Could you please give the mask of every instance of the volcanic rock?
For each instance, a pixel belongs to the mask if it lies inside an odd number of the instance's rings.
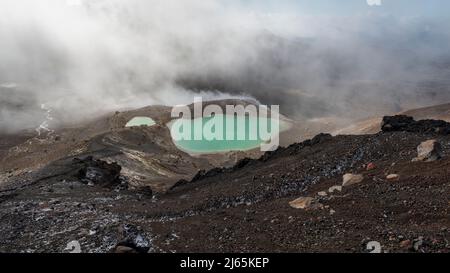
[[[418,238],[414,240],[413,245],[413,247],[415,251],[419,251],[422,246],[423,246],[424,242],[424,238],[421,236],[419,237]]]
[[[342,190],[342,186],[336,185],[331,187],[328,189],[329,194],[330,193],[335,193],[333,192],[338,191],[341,192]]]
[[[343,176],[343,182],[342,186],[345,187],[352,185],[361,183],[362,182],[364,178],[363,175],[356,174],[352,174],[348,173]]]
[[[405,240],[401,242],[400,243],[400,247],[404,249],[410,249],[412,248],[412,244],[411,240]]]
[[[87,184],[103,186],[105,187],[120,184],[120,178],[121,166],[116,163],[112,163],[110,164],[104,161],[100,160],[96,160],[90,156],[85,159],[74,159],[74,163],[83,165],[77,174],[78,178],[83,182]]]
[[[441,158],[442,156],[442,147],[440,143],[436,140],[432,139],[434,140],[430,140],[423,142],[417,147],[418,157],[414,158],[413,161],[424,161],[428,162],[435,161]]]
[[[291,207],[298,209],[306,209],[310,207],[312,207],[311,206],[313,199],[314,198],[308,197],[301,197],[297,199],[292,201],[289,203]]]
[[[373,163],[369,163],[366,168],[367,172],[368,171],[376,169],[376,165]]]
[[[137,253],[139,252],[134,249],[130,247],[124,246],[119,245],[119,246],[116,247],[114,251],[115,253],[119,253],[123,254],[128,253]]]
[[[421,133],[434,133],[439,134],[446,135],[450,134],[450,123],[440,120],[423,120],[415,121],[412,117],[404,115],[399,115],[395,116],[384,116],[382,123],[382,131],[385,132],[404,131],[408,132]]]
[[[138,191],[145,196],[150,197],[154,196],[153,195],[153,192],[151,187],[149,186],[145,186],[140,188],[139,189]]]
[[[389,180],[394,181],[392,180],[397,180],[401,177],[397,174],[391,174],[387,176],[386,179]]]
[[[147,253],[150,248],[150,241],[146,237],[135,225],[126,224],[119,228],[119,232],[122,237],[121,241],[116,245],[116,252],[119,246],[130,248],[139,253]],[[124,248],[121,248],[121,250],[128,250]]]

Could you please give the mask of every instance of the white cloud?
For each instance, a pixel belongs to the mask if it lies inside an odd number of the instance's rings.
[[[187,101],[192,94],[188,87],[204,88],[225,86],[226,91],[247,94],[266,100],[282,100],[283,96],[276,92],[296,90],[325,99],[345,100],[356,82],[377,81],[394,86],[397,81],[419,80],[425,77],[413,71],[447,49],[437,50],[435,45],[446,44],[449,30],[437,27],[438,36],[433,30],[423,31],[424,24],[376,16],[362,17],[336,17],[300,16],[294,13],[251,13],[236,6],[223,6],[221,0],[109,0],[71,1],[70,4],[82,4],[76,8],[61,0],[1,0],[0,8],[0,82],[14,82],[30,91],[37,101],[69,113],[64,118],[82,117],[97,111],[106,111],[121,107],[134,107],[149,104],[174,104]],[[370,89],[374,97],[383,97],[384,88]],[[287,96],[284,102],[294,104],[298,102]]]
[[[367,0],[367,4],[370,6],[380,6],[382,5],[382,1],[380,0]]]

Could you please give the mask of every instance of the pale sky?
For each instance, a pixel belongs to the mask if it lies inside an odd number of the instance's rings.
[[[382,6],[369,6],[366,0],[347,0],[343,1],[333,0],[235,0],[224,0],[230,4],[239,2],[245,7],[251,10],[256,10],[264,12],[288,12],[311,15],[329,15],[333,16],[359,14],[367,12],[378,12],[382,14],[386,14],[396,16],[421,17],[445,17],[449,16],[450,5],[450,1],[446,0],[381,0]]]

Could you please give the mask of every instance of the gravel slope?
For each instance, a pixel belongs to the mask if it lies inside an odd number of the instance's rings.
[[[199,173],[192,181],[180,181],[170,190],[152,195],[148,192],[127,189],[127,176],[121,176],[121,185],[88,185],[78,176],[81,162],[68,158],[53,162],[40,172],[18,181],[0,192],[0,252],[66,252],[66,245],[75,240],[80,244],[82,252],[102,252],[117,251],[117,246],[125,246],[133,251],[168,252],[367,252],[367,242],[378,241],[385,252],[449,252],[450,228],[449,206],[450,186],[450,136],[443,134],[395,131],[364,136],[340,136],[318,135],[313,139],[268,153],[258,160],[244,159],[232,168]],[[433,162],[410,162],[417,155],[416,148],[421,142],[433,138],[438,139],[443,147],[443,159]],[[342,182],[342,175],[349,172],[363,174],[363,182],[326,196],[316,194]],[[288,203],[297,197],[314,197],[313,208],[306,210],[292,208]],[[386,179],[387,174],[397,174],[401,177],[394,182]],[[364,167],[372,161],[377,167],[368,171]]]

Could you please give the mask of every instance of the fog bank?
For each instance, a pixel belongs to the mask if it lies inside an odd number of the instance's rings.
[[[450,99],[449,85],[450,63],[448,20],[443,19],[395,17],[375,12],[349,16],[307,16],[294,13],[271,13],[251,12],[240,4],[218,0],[126,0],[61,1],[57,0],[1,0],[0,5],[0,125],[1,131],[14,131],[39,124],[45,116],[42,104],[54,110],[55,120],[63,123],[80,120],[113,110],[155,104],[171,105],[191,102],[194,95],[202,94],[206,99],[233,96],[249,96],[265,104],[280,104],[281,111],[292,116],[310,118],[331,115],[337,115],[357,118],[405,108],[442,102]]]

